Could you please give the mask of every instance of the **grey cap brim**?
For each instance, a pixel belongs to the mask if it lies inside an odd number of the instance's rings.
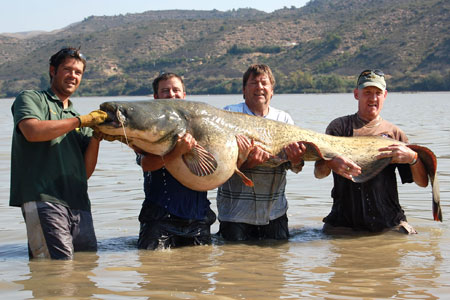
[[[366,87],[373,86],[378,88],[383,91],[386,90],[386,86],[380,83],[371,81],[367,81],[363,83],[361,83],[358,87],[358,89],[362,89]]]

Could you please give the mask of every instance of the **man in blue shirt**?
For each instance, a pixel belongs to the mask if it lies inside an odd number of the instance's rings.
[[[210,226],[216,221],[216,215],[210,208],[210,202],[207,198],[207,192],[194,191],[182,185],[165,169],[165,163],[190,151],[197,141],[188,133],[179,139],[174,149],[169,153],[163,156],[146,153],[137,154],[137,161],[144,171],[144,183],[145,199],[139,216],[140,228],[138,243],[138,248],[151,250],[190,245],[211,244]],[[174,73],[164,73],[156,78],[153,82],[154,99],[185,99],[186,94],[183,79]]]

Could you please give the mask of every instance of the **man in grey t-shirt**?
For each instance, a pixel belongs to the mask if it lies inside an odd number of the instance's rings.
[[[333,177],[334,185],[332,190],[333,206],[328,216],[324,218],[324,231],[328,233],[343,233],[355,231],[381,232],[392,229],[407,233],[417,233],[406,221],[406,217],[400,204],[398,195],[396,169],[398,170],[402,183],[413,182],[422,187],[427,187],[428,179],[425,167],[415,151],[403,145],[394,143],[388,147],[379,149],[378,159],[391,157],[391,163],[372,179],[361,183],[353,182],[352,177],[361,174],[361,168],[352,161],[342,156],[337,156],[328,161],[320,160],[315,163],[315,175],[318,179],[328,176],[333,170]],[[385,74],[380,70],[368,70],[363,71],[359,76],[354,91],[354,97],[358,102],[358,109],[356,113],[335,119],[327,126],[326,133],[335,136],[383,136],[407,143],[408,139],[405,133],[399,128],[381,117],[381,112],[388,93],[386,87]]]

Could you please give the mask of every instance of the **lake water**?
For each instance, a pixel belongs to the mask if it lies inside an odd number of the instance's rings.
[[[332,186],[331,176],[320,181],[313,176],[313,163],[308,162],[300,174],[288,174],[287,195],[290,207],[288,212],[291,237],[288,242],[265,241],[242,244],[225,243],[214,237],[213,245],[158,251],[144,251],[136,249],[139,224],[137,218],[143,198],[142,175],[131,150],[118,142],[102,142],[97,168],[88,184],[99,248],[97,253],[76,253],[74,261],[28,261],[25,226],[19,208],[9,207],[10,150],[12,127],[10,108],[13,99],[0,100],[0,174],[0,299],[390,299],[448,299],[450,295],[450,235],[449,231],[450,165],[450,93],[423,93],[411,94],[389,93],[382,116],[404,129],[412,143],[424,145],[433,150],[438,158],[438,175],[440,182],[444,223],[432,221],[431,208],[431,187],[421,188],[413,184],[400,185],[399,190],[401,202],[409,221],[420,234],[410,236],[392,233],[368,236],[332,237],[321,234],[322,218],[327,215],[331,207],[330,191]],[[330,121],[337,117],[356,112],[357,103],[351,94],[324,94],[320,95],[275,95],[271,103],[275,107],[288,111],[298,126],[323,132]],[[110,98],[79,98],[73,99],[78,111],[83,114],[97,108],[101,102],[120,99],[138,100],[147,98],[114,97]],[[193,96],[188,99],[206,102],[218,107],[243,101],[240,95],[221,96]],[[216,211],[215,190],[208,193],[214,211]],[[213,234],[218,231],[217,221],[212,228]]]

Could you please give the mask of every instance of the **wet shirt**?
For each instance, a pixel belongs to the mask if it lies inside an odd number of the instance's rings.
[[[330,214],[324,218],[324,222],[333,226],[350,227],[359,230],[365,230],[376,232],[396,226],[402,221],[407,221],[399,202],[395,169],[398,169],[402,183],[409,183],[413,182],[412,175],[409,165],[405,164],[390,164],[385,169],[372,179],[363,183],[355,183],[333,172],[334,186],[332,190],[333,205]],[[404,132],[394,125],[380,118],[367,123],[363,121],[355,114],[336,119],[330,123],[325,133],[336,136],[383,136],[407,143],[408,140]]]
[[[286,177],[286,169],[289,163],[285,163],[275,168],[261,167],[255,167],[251,169],[242,170],[245,175],[254,182],[254,187],[249,187],[244,184],[239,176],[235,174],[218,189],[217,194],[218,217],[220,221],[245,223],[255,225],[267,225],[270,221],[278,218],[284,215],[288,208],[287,200],[285,195]],[[291,124],[294,124],[291,116],[287,113],[269,106],[269,112],[265,118]],[[226,106],[224,109],[229,111],[245,113],[250,115],[254,115],[245,103]]]
[[[201,192],[190,189],[178,182],[164,167],[158,170],[150,172],[144,172],[144,184],[145,200],[143,204],[142,212],[139,218],[141,222],[149,221],[161,218],[168,214],[172,214],[183,219],[194,220],[203,220],[210,205],[210,202],[207,197],[207,192]],[[144,214],[149,210],[143,209],[151,204],[156,204],[162,209],[157,212],[151,212],[151,217]],[[141,155],[137,155],[137,162],[140,164]]]
[[[12,140],[11,163],[11,177],[10,206],[20,206],[24,203],[31,201],[44,201],[58,203],[71,208],[90,211],[90,202],[87,191],[88,187],[84,159],[84,154],[90,141],[92,130],[88,128],[78,128],[52,140],[43,142],[28,142],[18,128],[19,121],[32,118],[40,120],[57,120],[74,117],[79,115],[70,101],[68,106],[65,110],[62,103],[56,95],[50,89],[46,91],[23,91],[16,98],[11,108],[14,120],[14,128]]]

